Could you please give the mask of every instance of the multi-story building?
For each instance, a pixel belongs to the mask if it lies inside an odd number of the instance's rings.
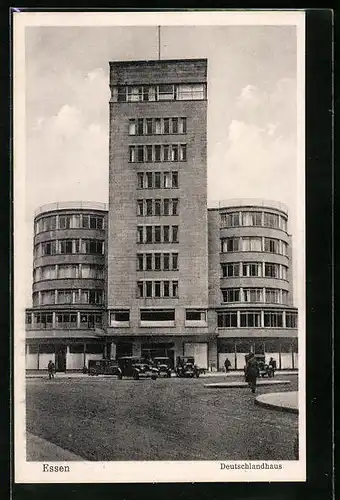
[[[218,208],[209,210],[208,215],[209,241],[209,307],[216,311],[215,321],[218,332],[217,349],[219,354],[218,365],[222,367],[226,357],[230,360],[232,368],[243,369],[245,354],[252,351],[258,354],[265,354],[267,359],[273,356],[279,368],[297,368],[297,309],[293,307],[291,237],[288,233],[288,210],[282,203],[254,200],[230,200]]]
[[[108,260],[108,304],[109,314],[108,333],[114,340],[117,355],[127,354],[142,355],[167,355],[174,358],[178,355],[195,353],[202,366],[207,366],[210,335],[207,319],[208,301],[207,176],[206,142],[207,92],[207,61],[203,59],[189,60],[110,62],[110,85],[111,91],[110,112],[109,209]]]
[[[42,207],[35,217],[33,307],[27,310],[27,368],[46,368],[48,360],[54,355],[58,369],[81,369],[91,358],[118,357],[123,355],[152,356],[167,355],[175,362],[177,355],[193,355],[202,368],[221,369],[227,356],[233,368],[243,369],[246,353],[253,351],[276,359],[278,368],[297,368],[297,310],[293,305],[291,239],[288,230],[288,211],[282,204],[255,200],[237,200],[221,203],[215,208],[207,209],[207,167],[206,146],[207,124],[207,61],[203,59],[116,62],[110,62],[109,207],[102,204],[62,203]]]
[[[105,252],[107,225],[107,206],[100,203],[70,202],[66,203],[54,203],[38,208],[34,221],[34,248],[32,297],[33,307],[26,310],[26,368],[31,369],[45,369],[50,358],[55,362],[57,371],[69,369],[82,369],[90,359],[102,358],[105,349],[104,322],[106,273],[105,268]]]

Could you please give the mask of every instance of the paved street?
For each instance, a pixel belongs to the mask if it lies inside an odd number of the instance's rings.
[[[214,390],[204,387],[208,379],[167,379],[134,381],[125,379],[83,377],[76,379],[27,379],[27,431],[88,460],[286,460],[293,459],[293,442],[297,428],[297,415],[268,409],[254,404],[254,397],[247,388],[232,388]],[[297,375],[286,375],[279,377],[292,383],[278,387],[280,392],[297,390]],[[275,386],[260,387],[257,395],[276,391]],[[226,380],[222,375],[213,379],[217,382]]]

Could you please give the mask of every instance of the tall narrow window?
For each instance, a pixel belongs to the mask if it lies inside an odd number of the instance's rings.
[[[162,270],[161,269],[161,254],[159,253],[155,253],[154,255],[155,265],[154,267],[156,271]]]
[[[174,188],[178,188],[178,173],[176,172],[172,172],[172,187]]]
[[[163,125],[163,133],[165,134],[169,134],[170,132],[170,119],[168,118],[164,118]]]
[[[136,135],[136,124],[134,119],[130,119],[132,120],[129,120],[129,135]]]
[[[137,149],[137,161],[140,162],[144,162],[144,147],[142,146],[138,146]]]
[[[148,271],[152,270],[152,254],[146,254],[146,270]]]
[[[173,270],[177,270],[178,268],[178,253],[173,253],[172,256],[172,268]]]
[[[146,133],[147,135],[151,135],[153,131],[152,130],[152,120],[151,118],[147,118],[146,121]]]
[[[161,226],[155,226],[155,243],[160,243],[161,241]]]
[[[171,150],[171,161],[178,161],[178,145],[172,145]]]
[[[170,230],[169,226],[163,226],[163,241],[166,243],[170,242],[169,241],[169,228]]]
[[[143,271],[143,254],[137,254],[137,270],[139,271]]]
[[[144,227],[140,226],[138,227],[137,228],[137,242],[139,243],[143,243],[143,228]]]
[[[165,215],[169,215],[169,210],[170,200],[168,199],[164,199],[163,202],[163,214]]]
[[[187,148],[185,144],[184,144],[180,146],[180,161],[187,161]]]
[[[157,189],[160,189],[161,187],[161,173],[159,172],[155,172],[155,186],[153,186]]]
[[[157,298],[161,297],[161,282],[159,281],[155,281],[154,285],[155,297]]]
[[[146,226],[146,243],[152,243],[152,226]]]
[[[146,297],[152,297],[152,281],[147,281],[145,282],[146,288]]]
[[[173,199],[172,202],[172,215],[178,215],[178,201],[177,199]]]
[[[138,200],[137,203],[137,215],[139,216],[143,216],[143,207],[144,203],[143,200]]]
[[[161,214],[161,200],[159,199],[155,199],[154,203],[155,209],[155,214],[156,216],[160,216]]]
[[[171,177],[171,173],[167,172],[164,172],[164,188],[171,188],[171,182],[172,178]]]
[[[144,177],[143,173],[138,172],[137,175],[137,185],[139,189],[142,189],[144,187],[143,184],[143,177]]]
[[[186,133],[187,129],[186,119],[187,118],[183,117],[181,119],[180,117],[179,126],[179,133],[184,134]]]
[[[136,150],[135,146],[130,146],[129,149],[129,161],[132,162],[136,162]]]
[[[163,256],[163,269],[165,270],[169,270],[170,256],[170,254],[168,253],[164,253]]]
[[[143,135],[144,131],[144,120],[142,119],[138,119],[137,122],[137,135]]]
[[[153,160],[153,149],[151,145],[147,145],[146,148],[146,162],[152,162]]]
[[[178,226],[172,226],[172,242],[178,242]]]
[[[178,132],[178,118],[172,118],[172,132],[173,134],[177,134]]]
[[[160,145],[156,145],[155,148],[155,162],[160,162],[161,160],[161,147]]]
[[[170,161],[170,147],[168,145],[164,145],[163,148],[163,161]]]
[[[174,297],[178,297],[178,281],[173,281],[172,284],[172,296]]]
[[[148,216],[152,216],[153,212],[152,207],[153,206],[152,199],[147,199],[146,202],[146,215]]]
[[[146,187],[150,189],[151,188],[153,187],[152,178],[152,172],[147,172],[146,175]]]
[[[161,134],[161,120],[158,118],[157,117],[154,121],[154,133],[157,134]]]
[[[170,285],[169,281],[164,281],[163,284],[164,293],[164,297],[169,297],[170,293]]]
[[[143,287],[143,282],[141,281],[140,280],[137,284],[137,295],[139,298],[143,298],[144,295],[143,290],[144,292]]]

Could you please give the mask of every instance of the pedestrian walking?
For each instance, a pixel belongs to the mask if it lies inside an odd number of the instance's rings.
[[[55,369],[55,364],[50,360],[47,367],[48,372],[49,380],[54,379]]]
[[[230,369],[231,363],[229,359],[227,358],[226,357],[224,364],[226,373],[228,373]]]
[[[246,366],[246,379],[250,388],[251,388],[252,393],[256,393],[256,388],[257,378],[259,374],[259,370],[258,363],[253,353],[250,353],[248,357],[247,363]]]
[[[272,372],[272,376],[274,377],[276,369],[276,360],[274,360],[271,356],[269,363],[270,368],[271,366]]]

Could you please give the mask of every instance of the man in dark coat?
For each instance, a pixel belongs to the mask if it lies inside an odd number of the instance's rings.
[[[47,367],[48,371],[49,378],[50,380],[54,378],[55,368],[55,367],[54,363],[50,360]]]
[[[259,370],[258,363],[253,353],[251,353],[248,357],[246,368],[246,379],[250,388],[251,388],[253,394],[256,390],[256,386],[257,378],[259,374]]]
[[[225,362],[224,364],[226,373],[228,373],[230,368],[231,364],[230,360],[227,358],[226,357]]]

